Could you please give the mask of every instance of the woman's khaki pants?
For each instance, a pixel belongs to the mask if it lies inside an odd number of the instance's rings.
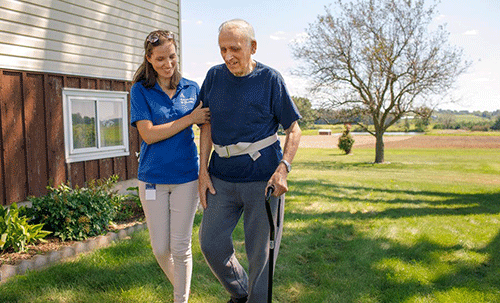
[[[151,241],[152,249],[158,263],[172,284],[174,289],[174,303],[188,302],[192,272],[192,260],[191,245],[192,227],[197,206],[199,201],[197,188],[198,180],[186,183],[170,185],[162,184],[155,184],[156,190],[154,199],[147,197],[145,191],[146,183],[139,180],[139,194],[146,219]]]

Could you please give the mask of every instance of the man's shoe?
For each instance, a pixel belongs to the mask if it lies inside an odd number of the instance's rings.
[[[243,303],[247,302],[247,297],[242,297],[244,298],[232,298],[227,302],[230,303]]]

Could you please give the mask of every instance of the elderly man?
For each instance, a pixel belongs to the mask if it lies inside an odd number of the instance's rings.
[[[219,45],[224,64],[213,67],[208,72],[201,89],[199,98],[211,111],[211,123],[202,125],[200,136],[200,172],[199,183],[200,201],[204,209],[204,213],[200,230],[200,240],[201,248],[207,262],[215,275],[230,294],[232,302],[266,302],[268,285],[269,264],[269,226],[264,201],[267,188],[273,187],[274,191],[271,200],[273,215],[283,221],[284,211],[284,194],[287,190],[287,176],[291,169],[291,164],[298,148],[301,132],[297,122],[301,117],[288,93],[281,75],[273,69],[253,60],[252,55],[256,53],[257,44],[252,26],[245,21],[237,19],[224,22],[219,29]],[[245,246],[249,265],[248,275],[235,257],[232,239],[232,233],[242,214],[244,218]],[[279,124],[286,130],[286,136],[283,153],[277,135]],[[276,232],[275,253],[277,257],[282,230],[282,223]],[[214,150],[208,164],[212,145]],[[283,204],[278,207],[279,200]]]

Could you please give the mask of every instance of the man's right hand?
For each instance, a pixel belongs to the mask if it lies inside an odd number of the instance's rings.
[[[216,192],[211,181],[211,179],[208,172],[204,170],[204,172],[200,171],[198,188],[199,192],[200,202],[203,208],[206,209],[207,207],[207,191],[208,191],[213,195],[217,194],[216,193]]]

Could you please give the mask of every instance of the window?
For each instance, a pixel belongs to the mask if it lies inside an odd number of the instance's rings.
[[[63,95],[64,129],[65,139],[66,163],[124,156],[129,155],[127,107],[127,92],[76,89],[71,88],[63,88]]]

